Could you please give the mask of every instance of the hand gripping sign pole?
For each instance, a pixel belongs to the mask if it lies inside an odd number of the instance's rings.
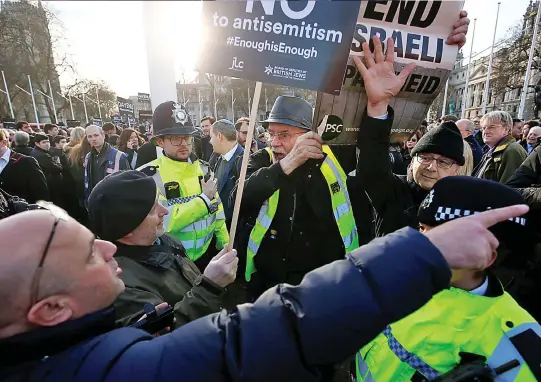
[[[237,229],[238,219],[245,181],[248,162],[250,154],[249,144],[246,144],[247,148],[244,150],[236,195],[232,217],[232,221],[230,231],[229,242],[227,246],[228,251],[232,250],[235,237],[236,227]],[[262,86],[262,82],[257,81],[251,107],[250,119],[246,142],[252,142],[254,129],[255,125]]]
[[[4,71],[1,71],[2,74],[4,85],[5,90],[1,90],[0,88],[0,92],[4,93],[7,97],[8,103],[9,105],[12,118],[15,119],[15,115],[12,104],[11,99],[7,85],[7,83]]]
[[[30,92],[29,92],[17,85],[14,85],[18,88],[30,96],[32,96],[31,97],[33,104],[36,121],[36,122],[39,128],[39,123],[40,125],[37,109],[31,80],[30,75],[28,75],[29,86],[30,88]]]

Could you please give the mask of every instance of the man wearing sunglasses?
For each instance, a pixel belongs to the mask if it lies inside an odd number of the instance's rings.
[[[125,289],[120,277],[121,270],[113,256],[117,250],[113,244],[95,238],[91,232],[54,205],[42,204],[47,211],[30,211],[0,220],[0,340],[0,380],[5,381],[194,381],[320,381],[320,366],[344,359],[373,339],[385,325],[398,320],[424,305],[433,295],[449,286],[452,269],[481,269],[487,266],[499,242],[486,228],[501,221],[525,214],[529,208],[520,205],[486,212],[442,225],[422,234],[408,228],[358,249],[341,260],[309,273],[299,286],[281,285],[268,291],[254,304],[243,304],[230,312],[224,311],[201,318],[158,338],[135,328],[116,329],[113,303]]]
[[[184,107],[171,101],[167,101],[159,105],[154,112],[153,117],[154,135],[152,139],[153,144],[163,149],[163,155],[137,169],[154,178],[160,195],[160,202],[170,212],[164,218],[164,224],[166,232],[179,239],[187,252],[187,256],[203,271],[217,251],[223,249],[228,241],[228,234],[223,206],[218,194],[216,181],[207,163],[197,158],[193,151],[196,131],[187,112]]]

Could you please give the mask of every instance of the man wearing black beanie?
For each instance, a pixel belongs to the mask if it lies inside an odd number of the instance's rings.
[[[200,317],[220,310],[225,289],[235,278],[238,260],[235,249],[227,253],[225,249],[212,259],[202,274],[188,257],[180,241],[171,235],[164,233],[164,218],[169,212],[159,203],[157,189],[154,179],[138,171],[122,171],[110,175],[98,183],[89,195],[88,206],[91,228],[100,239],[111,241],[117,245],[116,260],[123,271],[121,278],[126,286],[125,291],[115,302],[116,315],[121,324],[128,325],[136,321],[142,316],[145,302],[155,305],[165,302],[174,307],[177,326],[185,324]]]
[[[407,176],[392,174],[388,153],[391,131],[393,126],[394,112],[389,105],[390,99],[399,92],[413,68],[411,66],[404,68],[401,74],[395,75],[392,55],[384,56],[381,52],[381,40],[374,36],[375,54],[371,54],[366,45],[365,57],[369,56],[364,65],[360,60],[355,60],[357,67],[363,78],[369,101],[364,119],[360,125],[357,142],[359,154],[356,174],[371,202],[376,214],[376,236],[383,236],[406,226],[417,228],[418,224],[416,213],[419,205],[437,181],[448,176],[459,175],[461,166],[465,164],[463,139],[458,128],[454,122],[448,121],[431,130],[420,139],[411,153],[412,159]],[[387,50],[393,51],[392,40],[389,40]]]

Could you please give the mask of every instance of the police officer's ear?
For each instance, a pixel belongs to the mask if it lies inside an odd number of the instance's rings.
[[[163,148],[164,146],[164,142],[163,138],[159,137],[156,137],[155,140],[155,144],[160,147]]]

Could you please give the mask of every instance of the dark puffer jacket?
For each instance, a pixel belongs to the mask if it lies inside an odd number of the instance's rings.
[[[350,356],[380,333],[386,325],[402,318],[424,305],[433,295],[449,285],[450,273],[446,261],[425,236],[411,229],[405,229],[360,248],[340,260],[309,273],[299,286],[279,285],[266,292],[253,304],[245,304],[230,312],[224,311],[199,319],[181,327],[169,334],[154,338],[142,331],[131,328],[112,330],[111,310],[106,310],[50,328],[43,328],[0,340],[0,380],[57,381],[177,381],[187,382],[273,381],[318,381],[320,377],[319,366],[338,362]]]

